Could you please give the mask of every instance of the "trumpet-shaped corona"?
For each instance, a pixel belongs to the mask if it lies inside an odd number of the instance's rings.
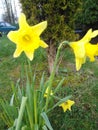
[[[95,61],[95,56],[98,56],[98,44],[94,44],[89,43],[85,44],[86,56],[89,57],[91,62]]]

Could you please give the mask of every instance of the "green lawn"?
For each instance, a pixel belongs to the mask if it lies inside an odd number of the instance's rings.
[[[55,77],[55,78],[53,86],[54,88],[58,82],[64,77],[65,77],[65,79],[62,88],[60,88],[57,94],[58,96],[62,97],[70,95],[73,95],[73,100],[75,100],[75,104],[72,108],[72,112],[68,111],[65,114],[59,107],[54,109],[52,113],[50,115],[50,120],[54,130],[97,130],[98,126],[98,61],[96,58],[96,62],[92,63],[88,61],[83,65],[82,69],[78,72],[75,71],[75,67],[74,58],[73,52],[68,48],[67,48],[64,53],[65,53],[62,61],[60,67],[59,75]],[[21,72],[20,73],[21,66],[24,62],[26,59],[24,52],[19,58],[13,59],[13,55],[15,48],[15,44],[11,43],[5,36],[2,37],[0,37],[0,98],[4,98],[4,99],[9,101],[12,94],[11,86],[12,82],[16,82],[20,78]],[[48,69],[47,64],[46,54],[44,50],[40,48],[36,51],[34,60],[32,62],[32,67],[35,72],[35,68],[36,69],[37,77],[37,84],[44,70],[47,76]],[[0,130],[5,130],[5,126],[0,116]],[[1,113],[2,115],[2,110]]]

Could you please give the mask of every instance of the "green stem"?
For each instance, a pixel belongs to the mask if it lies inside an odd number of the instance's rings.
[[[30,83],[32,83],[32,72],[31,63],[29,59],[27,59],[28,65],[28,73],[29,71],[28,75],[29,73]]]
[[[35,120],[35,124],[37,124],[37,101],[36,103],[37,99],[36,92],[34,94],[34,110]]]
[[[52,72],[49,79],[48,91],[47,95],[45,109],[45,113],[47,111],[50,98],[49,97],[51,92],[52,84],[54,79],[56,68],[56,67],[58,60],[60,52],[60,48],[61,49],[63,44],[68,44],[70,42],[67,41],[62,42],[59,46],[58,49],[56,56],[56,57],[53,68]]]

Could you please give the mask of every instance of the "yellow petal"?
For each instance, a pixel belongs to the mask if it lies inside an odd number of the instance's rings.
[[[85,35],[80,41],[81,42],[85,42],[86,43],[90,41],[91,39],[92,33],[92,29],[89,29]]]
[[[34,57],[34,51],[30,52],[28,51],[24,51],[27,57],[32,61]]]
[[[86,56],[88,56],[90,59],[90,61],[94,61],[95,60],[95,56],[98,56],[98,44],[94,44],[89,43],[85,44]]]
[[[83,45],[82,43],[78,45],[75,51],[75,53],[76,57],[83,58],[85,56],[85,52],[84,43]]]
[[[66,112],[68,108],[64,106],[62,106],[64,112]]]
[[[62,107],[64,112],[66,112],[68,108],[65,102],[61,104],[58,106]]]
[[[49,87],[48,86],[44,94],[44,97],[47,97],[49,91]],[[51,89],[50,95],[53,95],[53,93]]]
[[[67,101],[68,105],[68,109],[71,110],[71,107],[75,102],[71,100],[69,100]]]
[[[26,21],[26,17],[24,13],[21,13],[18,21],[19,21],[19,25],[20,29],[23,28],[28,28],[29,26],[27,22]]]
[[[86,56],[82,58],[76,58],[76,70],[79,71],[83,63],[84,64],[86,61]]]
[[[19,31],[10,31],[7,36],[10,40],[16,43],[18,42],[19,35]]]
[[[80,58],[76,58],[76,70],[79,71],[82,65],[81,60]]]
[[[13,57],[15,58],[19,56],[22,52],[23,51],[21,47],[19,46],[18,45],[14,53]]]
[[[40,40],[40,46],[44,48],[47,48],[48,46],[44,41]]]
[[[97,36],[98,34],[98,30],[94,30],[96,31],[93,31],[91,37],[93,38]]]
[[[32,26],[32,28],[37,35],[40,36],[40,34],[44,31],[47,26],[47,21],[43,21],[45,22],[42,22],[34,26]]]

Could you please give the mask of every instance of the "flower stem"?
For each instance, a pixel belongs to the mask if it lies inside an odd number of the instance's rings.
[[[35,90],[34,97],[34,110],[35,120],[35,124],[37,124],[37,99],[36,92]]]
[[[50,98],[49,96],[50,96],[52,85],[54,78],[57,64],[59,57],[61,47],[62,49],[63,44],[68,44],[70,42],[67,41],[65,41],[61,43],[60,44],[58,48],[55,60],[52,72],[49,79],[48,90],[46,101],[45,109],[45,113],[47,111]]]

